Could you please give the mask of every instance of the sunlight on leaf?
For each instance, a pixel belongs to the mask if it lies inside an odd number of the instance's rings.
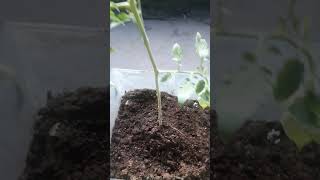
[[[173,46],[172,51],[172,60],[177,62],[180,63],[182,59],[183,55],[183,52],[181,46],[177,43],[176,42]]]

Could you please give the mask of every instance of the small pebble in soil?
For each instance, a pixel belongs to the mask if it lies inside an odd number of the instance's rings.
[[[275,144],[278,144],[280,142],[280,138],[278,138],[280,135],[280,131],[273,129],[269,132],[268,131],[267,138],[270,142],[271,142]]]
[[[57,132],[59,128],[60,124],[61,123],[55,123],[49,131],[49,135],[52,136],[57,136]]]

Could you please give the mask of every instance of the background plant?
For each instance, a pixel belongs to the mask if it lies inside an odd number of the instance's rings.
[[[256,50],[243,52],[242,57],[250,67],[259,69],[264,78],[265,82],[268,83],[273,93],[274,98],[282,108],[283,116],[282,114],[281,123],[288,137],[292,139],[300,149],[305,145],[313,141],[320,144],[320,99],[316,88],[319,84],[319,78],[316,73],[317,67],[314,56],[310,47],[311,45],[309,27],[309,17],[298,18],[295,11],[296,4],[296,0],[289,0],[287,15],[278,18],[278,24],[273,32],[263,33],[247,33],[226,31],[223,25],[223,19],[225,12],[230,12],[224,5],[224,0],[218,1],[218,14],[215,22],[214,31],[216,37],[222,36],[233,37],[248,39],[253,39],[257,41],[257,46]],[[279,71],[269,67],[259,60],[262,56],[271,55],[279,57],[283,59],[283,65]],[[295,52],[295,55],[286,55],[280,46],[286,44],[289,48]]]
[[[161,82],[165,82],[167,81],[178,73],[183,73],[188,75],[188,77],[184,79],[178,90],[178,100],[181,105],[194,93],[197,95],[198,99],[197,99],[199,103],[202,108],[210,107],[210,83],[208,79],[209,75],[208,69],[205,63],[208,63],[210,58],[208,45],[206,41],[198,31],[195,38],[195,49],[196,53],[199,57],[200,61],[199,62],[199,66],[193,71],[181,71],[181,62],[183,58],[183,51],[180,45],[177,43],[174,44],[172,50],[172,59],[177,65],[177,71],[173,72],[168,72],[161,78]]]

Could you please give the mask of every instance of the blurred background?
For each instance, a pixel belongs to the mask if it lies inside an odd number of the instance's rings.
[[[254,53],[259,45],[259,40],[252,38],[243,38],[236,36],[224,36],[220,35],[216,35],[211,39],[214,45],[211,57],[213,64],[213,80],[215,89],[214,93],[216,98],[215,102],[217,111],[219,115],[219,123],[220,127],[228,131],[233,131],[240,127],[246,120],[257,120],[276,121],[280,120],[281,112],[278,105],[274,100],[270,87],[266,82],[261,72],[255,68],[250,67],[243,57],[243,53],[247,51]],[[214,0],[213,17],[215,25],[212,29],[217,28],[222,24],[224,31],[241,34],[255,34],[259,36],[259,34],[271,33],[279,28],[279,17],[282,16],[286,17],[288,13],[289,0],[274,0],[262,1],[244,0],[240,1],[232,0]],[[318,9],[320,2],[315,0],[308,1],[296,1],[295,10],[296,15],[299,19],[301,26],[306,16],[308,18],[308,22],[310,42],[310,49],[317,64],[320,59],[319,52],[320,38],[319,34],[320,26],[317,19],[320,15]],[[278,43],[277,45],[281,50],[284,56],[265,55],[259,56],[258,61],[277,72],[284,62],[285,58],[292,56],[296,56],[296,52],[285,43]]]
[[[47,92],[50,91],[54,94],[62,92],[64,90],[70,90],[85,86],[105,86],[107,82],[106,74],[107,56],[105,44],[106,34],[104,30],[105,18],[105,8],[102,1],[94,0],[43,1],[37,0],[24,1],[8,0],[0,1],[0,64],[4,65],[12,70],[16,78],[16,83],[10,80],[2,79],[5,77],[1,73],[0,82],[0,113],[1,117],[0,122],[0,178],[6,180],[16,180],[23,169],[27,151],[32,135],[32,128],[35,114],[46,102]],[[20,86],[17,92],[16,85]]]

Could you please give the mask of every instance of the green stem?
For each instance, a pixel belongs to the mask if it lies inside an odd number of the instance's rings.
[[[158,118],[159,124],[161,127],[162,123],[162,117],[161,94],[159,86],[159,72],[154,59],[151,49],[148,37],[146,33],[142,18],[138,11],[137,6],[136,0],[129,0],[130,8],[136,20],[136,24],[140,32],[144,42],[144,44],[147,50],[153,69],[155,77],[156,89],[157,93],[158,105]]]

